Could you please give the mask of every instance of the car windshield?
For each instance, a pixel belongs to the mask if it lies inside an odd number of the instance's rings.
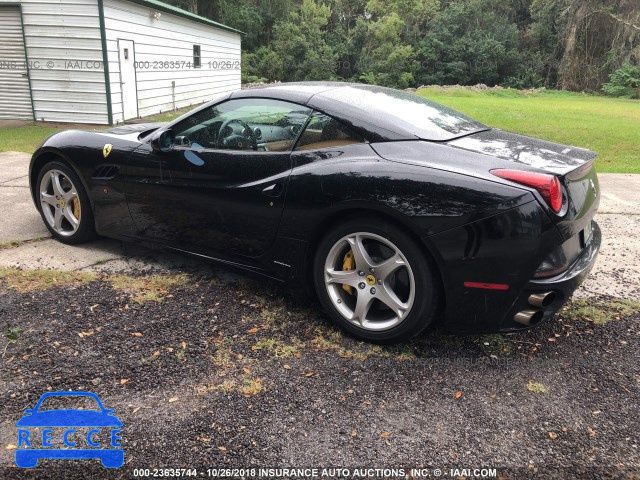
[[[333,89],[319,95],[323,97],[331,97],[348,104],[350,108],[354,108],[371,118],[375,118],[382,122],[390,122],[421,139],[435,141],[446,141],[489,128],[483,124],[461,113],[415,94],[383,87],[359,85]]]
[[[46,397],[38,409],[38,412],[54,410],[69,409],[91,410],[96,411],[102,411],[94,398],[90,396],[66,395],[61,396],[56,396]]]

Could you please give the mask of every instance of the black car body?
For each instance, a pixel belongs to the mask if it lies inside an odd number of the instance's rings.
[[[513,331],[531,326],[552,316],[585,278],[595,261],[601,236],[593,218],[599,202],[598,180],[594,168],[595,153],[489,128],[446,108],[404,92],[357,84],[327,83],[276,84],[227,94],[170,123],[125,125],[106,131],[66,131],[50,137],[33,155],[30,174],[34,200],[38,206],[38,177],[44,165],[58,158],[76,173],[89,199],[97,234],[129,241],[143,241],[221,261],[283,282],[310,285],[315,254],[326,233],[344,219],[369,217],[391,224],[419,247],[429,260],[439,297],[439,324],[457,332]],[[248,105],[277,102],[294,105],[286,116],[258,126],[235,121],[198,120],[213,109],[224,110],[233,100]],[[513,172],[553,179],[560,203],[552,209],[544,190],[519,182]],[[322,140],[309,125],[315,122],[328,128],[327,118],[337,122],[350,139]],[[309,148],[298,148],[304,138],[315,136]]]

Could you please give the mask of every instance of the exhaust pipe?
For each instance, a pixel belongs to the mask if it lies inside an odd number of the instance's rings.
[[[550,305],[555,299],[555,292],[545,292],[532,294],[528,297],[528,302],[533,306],[540,308],[544,308]]]
[[[514,321],[523,325],[528,326],[538,323],[544,315],[543,311],[529,310],[524,310],[515,314]]]

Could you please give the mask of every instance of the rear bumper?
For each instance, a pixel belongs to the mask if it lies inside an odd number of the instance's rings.
[[[595,264],[601,243],[601,231],[597,223],[593,221],[593,232],[591,240],[568,270],[554,277],[542,280],[531,280],[519,296],[510,311],[504,318],[500,328],[501,332],[509,332],[527,329],[537,325],[549,319],[559,310],[586,278]],[[545,307],[536,307],[530,304],[529,296],[536,293],[545,293],[551,291],[554,295],[553,300]],[[529,325],[524,325],[515,321],[514,316],[518,313],[526,310],[531,311],[542,312],[542,315]]]

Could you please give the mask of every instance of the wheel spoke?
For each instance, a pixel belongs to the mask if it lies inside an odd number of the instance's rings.
[[[45,192],[43,192],[40,197],[42,202],[54,207],[55,209],[55,207],[58,203],[54,196]]]
[[[356,236],[349,237],[348,240],[352,250],[356,267],[359,271],[368,271],[372,266],[373,262],[370,257],[364,246],[361,235],[354,235]]]
[[[376,297],[396,314],[400,318],[402,318],[409,307],[406,303],[402,302],[393,290],[387,285],[382,285],[379,289]]]
[[[361,280],[356,271],[355,270],[347,271],[340,271],[332,269],[326,269],[326,279],[327,283],[345,284],[349,285],[356,288]]]
[[[74,215],[70,207],[65,207],[63,210],[63,214],[64,216],[72,226],[74,232],[76,231],[79,225],[79,222]]]
[[[74,198],[78,196],[77,192],[74,187],[71,190],[67,192],[63,195],[65,199],[66,203],[70,203]]]
[[[56,231],[60,231],[62,226],[62,221],[64,216],[62,211],[60,208],[56,208],[55,213],[54,219],[54,223],[53,227]]]
[[[400,255],[397,252],[391,257],[375,267],[376,276],[384,281],[386,281],[389,276],[399,268],[407,265]]]
[[[51,180],[52,188],[55,196],[59,197],[63,197],[65,193],[62,187],[60,180],[60,174],[56,172],[51,172],[50,176]]]
[[[366,317],[368,313],[372,303],[373,299],[370,295],[362,291],[358,291],[355,309],[353,310],[352,320],[356,321],[362,325],[365,323]]]

